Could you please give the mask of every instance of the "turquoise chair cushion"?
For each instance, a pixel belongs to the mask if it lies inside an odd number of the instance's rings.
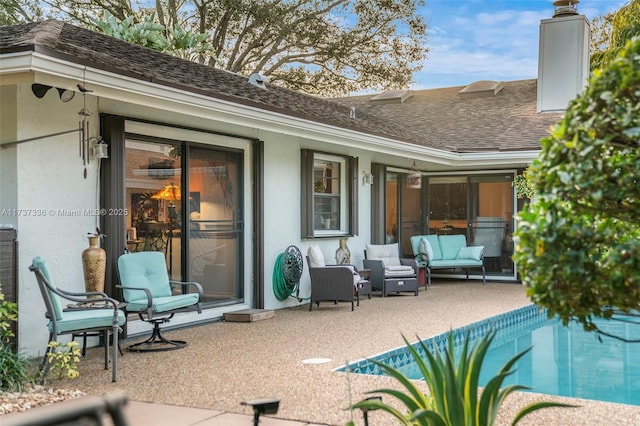
[[[106,309],[80,309],[67,311],[63,313],[63,318],[57,321],[57,328],[58,333],[68,332],[78,330],[103,327],[109,327],[113,325],[113,309]],[[118,326],[124,325],[126,318],[123,310],[118,310]],[[53,323],[49,322],[48,327],[51,333],[53,330]]]
[[[433,253],[433,258],[429,260],[440,260],[444,259],[441,246],[438,235],[436,234],[431,234],[429,235],[424,235],[423,237],[430,243]]]
[[[466,235],[443,235],[439,237],[442,254],[442,260],[452,260],[456,259],[460,249],[467,246],[466,241]]]
[[[196,293],[190,293],[186,294],[163,297],[153,297],[152,302],[152,311],[155,313],[161,313],[195,305],[198,301],[200,296]],[[130,312],[142,312],[147,310],[147,299],[145,298],[141,299],[127,301],[126,309]]]
[[[45,260],[40,257],[35,257],[32,261],[32,265],[40,270],[42,274],[50,285],[56,287],[53,281],[47,266]],[[56,320],[60,321],[63,317],[63,312],[62,305],[57,294],[47,288],[47,291],[49,295],[56,319]]]
[[[172,296],[165,258],[163,252],[139,252],[121,255],[118,259],[118,267],[121,285],[124,287],[123,292],[123,297],[126,303],[142,300],[146,300],[145,293],[139,290],[127,290],[126,287],[147,288],[150,290],[153,299]]]

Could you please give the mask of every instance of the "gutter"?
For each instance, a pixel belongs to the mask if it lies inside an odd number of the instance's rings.
[[[126,75],[89,67],[50,55],[51,49],[41,48],[34,50],[30,49],[3,54],[0,63],[0,76],[5,77],[12,74],[30,72],[34,74],[33,83],[51,84],[51,79],[73,79],[72,86],[81,81],[93,90],[92,95],[115,101],[143,105],[150,108],[177,111],[209,120],[213,119],[235,125],[290,135],[358,149],[428,162],[443,166],[459,168],[482,167],[519,163],[530,163],[538,156],[539,150],[474,152],[470,153],[450,152],[388,137],[345,128],[326,122],[309,119],[239,102],[225,97],[212,97],[209,92],[203,94],[160,83],[133,73]]]

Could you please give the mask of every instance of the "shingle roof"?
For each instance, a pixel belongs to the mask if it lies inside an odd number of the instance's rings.
[[[247,77],[185,60],[56,20],[49,20],[16,26],[0,27],[0,54],[28,50],[36,51],[77,63],[114,73],[220,99],[234,102],[309,120],[421,145],[437,147],[439,145],[428,138],[376,117],[360,114],[353,120],[349,118],[349,107],[335,102],[269,84],[267,91],[249,84]]]
[[[411,97],[403,104],[372,105],[368,100],[372,95],[331,100],[309,95],[272,85],[265,90],[249,84],[247,77],[181,59],[56,20],[0,28],[0,54],[29,50],[39,52],[98,69],[198,94],[373,135],[381,136],[422,146],[450,151],[466,151],[484,148],[509,150],[539,148],[539,139],[545,135],[548,127],[559,119],[559,114],[537,114],[535,80],[504,83],[504,89],[494,98],[463,98],[457,95],[458,88],[413,91]],[[351,106],[356,106],[356,120],[349,119]]]
[[[549,127],[559,121],[563,114],[558,113],[536,113],[537,79],[506,82],[502,82],[503,88],[494,96],[474,97],[457,93],[466,86],[411,91],[402,103],[381,103],[369,101],[374,95],[358,96],[338,99],[342,104],[355,106],[357,110],[380,116],[408,127],[415,131],[428,134],[430,138],[446,145],[447,149],[462,152],[468,152],[490,150],[507,150],[540,149],[539,140],[548,135]]]

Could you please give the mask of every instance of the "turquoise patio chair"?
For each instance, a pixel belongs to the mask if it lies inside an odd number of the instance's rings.
[[[101,292],[70,292],[57,287],[54,282],[44,259],[35,256],[29,269],[34,273],[45,304],[46,316],[49,320],[48,326],[49,332],[49,342],[57,341],[57,336],[65,334],[76,335],[95,332],[102,332],[105,362],[105,369],[109,368],[110,359],[109,352],[110,335],[112,339],[112,357],[113,361],[112,376],[112,381],[116,383],[117,377],[118,336],[126,320],[124,312],[118,308],[119,302]],[[42,374],[42,382],[44,383],[51,366],[47,355],[56,349],[47,346],[41,368]],[[63,300],[73,301],[66,310]]]
[[[152,335],[146,340],[127,347],[129,351],[162,351],[183,348],[187,342],[176,340],[169,340],[162,336],[160,330],[160,324],[169,322],[176,313],[196,310],[201,313],[201,302],[203,298],[203,290],[201,284],[194,282],[178,282],[169,280],[164,253],[155,251],[145,251],[134,253],[124,254],[118,258],[118,272],[121,283],[117,287],[122,289],[123,299],[125,303],[125,311],[129,313],[137,313],[140,319],[153,325]],[[192,287],[195,292],[187,292]]]

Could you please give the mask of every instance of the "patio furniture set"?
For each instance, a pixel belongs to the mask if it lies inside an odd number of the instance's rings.
[[[327,265],[322,252],[317,245],[309,246],[307,253],[307,260],[311,282],[311,293],[309,309],[311,312],[314,302],[318,307],[321,301],[340,302],[350,302],[354,311],[354,305],[359,306],[360,296],[371,298],[372,291],[380,291],[383,298],[392,293],[410,292],[417,296],[419,287],[418,277],[421,271],[426,271],[427,279],[426,286],[431,286],[432,278],[432,270],[464,268],[468,280],[469,277],[468,268],[482,268],[483,283],[486,283],[485,268],[483,262],[484,246],[467,246],[465,235],[420,235],[410,237],[414,259],[400,258],[398,243],[377,245],[367,244],[364,253],[363,270],[351,264]]]
[[[104,346],[105,370],[112,364],[112,381],[117,382],[117,364],[119,348],[118,340],[119,334],[125,324],[128,312],[138,314],[140,319],[153,325],[153,332],[149,339],[128,347],[128,351],[162,351],[183,348],[187,342],[167,339],[160,334],[160,325],[168,322],[177,312],[196,311],[201,314],[202,287],[198,283],[170,281],[163,252],[150,252],[127,253],[118,258],[118,270],[123,298],[122,302],[112,298],[102,292],[70,292],[57,286],[46,262],[40,257],[35,257],[29,268],[34,273],[45,304],[49,335],[49,342],[56,342],[59,335],[69,335],[76,336],[100,335]],[[51,361],[48,356],[55,348],[48,344],[41,367],[43,384],[51,367]],[[179,287],[184,291],[173,291]],[[111,342],[111,354],[108,350]]]
[[[176,349],[186,346],[186,342],[166,339],[160,332],[160,325],[168,322],[177,312],[196,311],[201,314],[202,286],[195,282],[176,282],[169,279],[165,258],[162,252],[144,251],[121,255],[117,262],[120,285],[115,286],[122,290],[122,301],[115,300],[102,292],[69,292],[57,286],[44,259],[35,256],[29,269],[34,273],[45,304],[50,342],[56,342],[59,335],[70,334],[74,337],[100,336],[104,345],[105,369],[112,363],[112,382],[117,380],[118,337],[129,313],[136,313],[141,320],[153,325],[152,337],[128,347],[128,351],[158,351]],[[400,259],[398,244],[366,245],[362,270],[351,264],[327,265],[322,252],[316,244],[308,248],[307,256],[311,285],[309,310],[325,301],[351,303],[352,310],[359,305],[361,296],[371,298],[372,291],[380,291],[383,298],[392,293],[409,292],[418,295],[418,275],[421,268],[426,269],[428,276],[427,285],[431,285],[431,270],[436,269],[481,267],[485,282],[485,272],[482,258],[483,246],[467,246],[464,235],[425,235],[412,237],[411,242],[415,257],[411,259]],[[43,383],[51,366],[48,354],[56,348],[48,345],[41,367]]]

